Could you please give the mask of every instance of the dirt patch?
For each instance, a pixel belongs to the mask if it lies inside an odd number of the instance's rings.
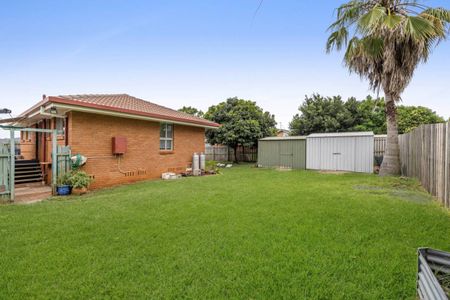
[[[333,174],[338,175],[350,173],[351,172],[345,171],[340,171],[326,170],[322,170],[320,171],[319,172],[319,173],[324,174]]]
[[[274,170],[281,171],[292,171],[292,168],[287,168],[279,167]]]

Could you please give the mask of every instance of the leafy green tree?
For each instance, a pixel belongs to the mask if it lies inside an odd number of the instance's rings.
[[[370,87],[374,90],[383,90],[385,97],[385,104],[387,120],[387,140],[386,151],[379,175],[400,175],[397,115],[396,102],[400,100],[401,95],[410,82],[419,63],[427,61],[433,47],[446,38],[449,32],[450,16],[450,11],[443,8],[432,8],[422,4],[417,0],[352,0],[338,7],[336,21],[330,26],[331,34],[328,39],[326,47],[327,51],[345,49],[344,61],[349,70],[369,80]]]
[[[399,106],[397,111],[398,117],[398,127],[399,133],[405,133],[409,132],[419,126],[423,124],[428,124],[441,123],[446,121],[442,117],[437,115],[435,112],[428,108],[420,106]]]
[[[386,121],[384,99],[380,98],[375,99],[368,95],[363,101],[358,102],[357,113],[357,121],[354,127],[349,131],[372,131],[376,134],[386,134]]]
[[[406,133],[423,124],[432,124],[444,122],[446,121],[435,112],[428,108],[420,106],[409,106],[401,105],[397,107],[397,116],[398,130],[399,134]],[[368,98],[360,102],[359,106],[359,110],[362,116],[363,114],[362,122],[355,126],[355,131],[372,131],[376,134],[386,134],[387,131],[384,99],[372,99]]]
[[[355,124],[355,118],[346,106],[346,103],[342,100],[340,96],[328,97],[324,97],[318,94],[315,94],[310,97],[305,96],[305,100],[299,108],[300,114],[295,115],[289,125],[291,135],[307,135],[311,133],[336,132],[347,131]],[[350,102],[349,106],[355,104]]]
[[[295,115],[290,125],[291,135],[307,135],[312,133],[329,132],[362,131],[372,131],[376,134],[386,134],[387,128],[386,124],[385,103],[383,98],[374,98],[367,96],[365,100],[359,101],[353,97],[343,102],[339,96],[331,97],[323,97],[317,94],[307,98],[299,108],[300,114]],[[398,118],[398,130],[400,134],[408,132],[422,124],[430,124],[443,122],[446,121],[429,108],[418,106],[406,106],[400,105],[397,110]]]
[[[258,139],[276,134],[276,122],[274,116],[268,112],[264,112],[262,108],[258,107],[255,102],[234,97],[218,104],[210,107],[204,116],[207,119],[221,124],[220,128],[213,130],[208,130],[206,133],[207,139],[210,144],[222,144],[230,146],[234,149],[236,163],[237,161],[237,147],[240,145],[249,147],[257,144]]]
[[[204,112],[193,107],[189,106],[184,106],[180,109],[177,110],[181,112],[182,112],[202,118],[204,116]]]

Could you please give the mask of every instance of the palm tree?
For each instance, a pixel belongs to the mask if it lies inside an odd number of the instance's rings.
[[[398,134],[396,116],[396,102],[401,99],[401,94],[410,82],[419,63],[426,62],[433,47],[446,38],[449,34],[450,10],[442,8],[432,8],[424,5],[415,0],[353,0],[338,7],[336,21],[328,28],[332,32],[328,39],[326,47],[328,53],[334,50],[345,49],[344,63],[349,69],[362,77],[368,79],[371,89],[378,92],[381,88],[385,95],[387,126],[387,143],[383,162],[381,166],[380,175],[398,175],[400,172]]]

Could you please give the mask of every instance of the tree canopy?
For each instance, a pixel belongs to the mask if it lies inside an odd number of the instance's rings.
[[[373,98],[367,95],[366,99],[359,101],[352,97],[344,102],[340,96],[328,97],[324,97],[317,94],[306,98],[304,102],[299,108],[300,113],[295,115],[290,124],[291,135],[306,135],[311,133],[330,132],[363,131],[372,131],[376,134],[386,134],[387,130],[386,124],[385,103],[383,98]],[[408,106],[400,105],[398,108],[398,127],[399,133],[404,133],[408,132],[422,124],[428,124],[444,122],[445,120],[430,109],[422,106]]]
[[[177,110],[181,112],[182,112],[199,117],[203,117],[204,116],[204,112],[194,107],[190,106],[184,106],[181,108]]]
[[[421,62],[426,62],[431,52],[432,48],[447,37],[450,23],[450,11],[441,7],[433,8],[421,3],[425,1],[409,0],[352,0],[338,7],[335,22],[330,25],[329,30],[332,31],[327,41],[326,50],[328,51],[345,49],[344,62],[350,70],[369,80],[370,87],[376,90],[383,89],[385,93],[395,101],[399,100],[401,94],[409,83],[417,66]]]
[[[275,116],[257,106],[255,102],[234,97],[235,98],[229,98],[225,101],[210,107],[204,116],[207,119],[221,124],[220,128],[213,130],[208,130],[206,133],[207,139],[210,144],[222,144],[230,146],[236,150],[238,145],[247,146],[253,146],[257,144],[258,139],[269,136],[275,135],[276,131],[276,123]]]

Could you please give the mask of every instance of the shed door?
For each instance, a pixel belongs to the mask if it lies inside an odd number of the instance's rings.
[[[337,138],[333,138],[334,140],[333,160],[335,168],[333,169],[341,171],[355,171],[355,137],[337,137]]]
[[[288,141],[281,141],[280,144],[280,167],[288,168],[292,168],[293,166],[293,151],[292,142]]]

